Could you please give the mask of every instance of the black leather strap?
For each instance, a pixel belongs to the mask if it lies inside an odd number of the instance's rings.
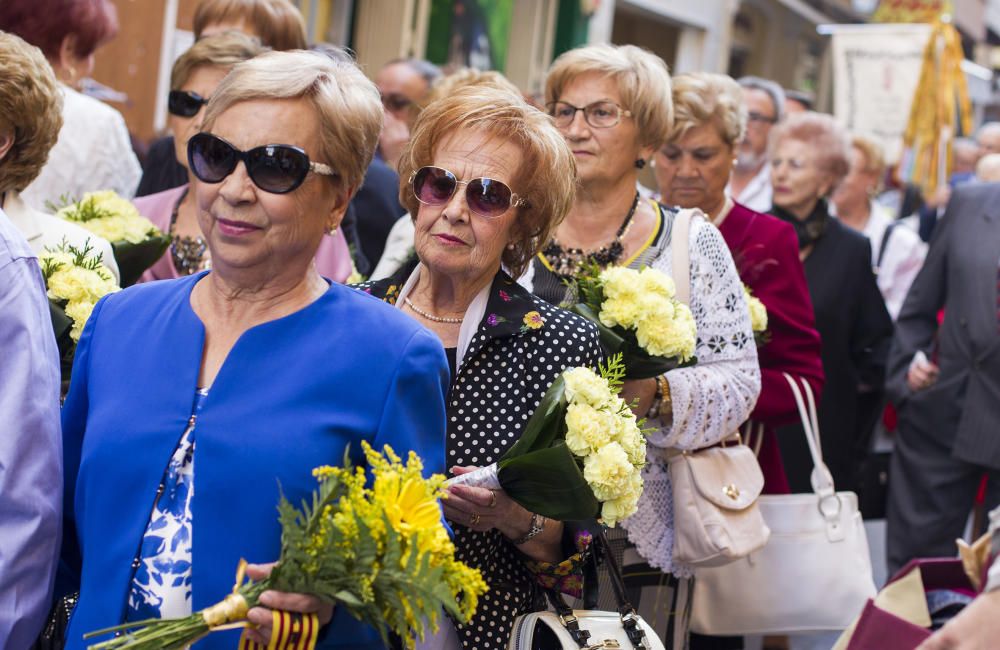
[[[628,598],[621,569],[606,537],[603,526],[596,523],[592,526],[586,526],[593,536],[591,545],[587,552],[588,558],[583,567],[584,575],[583,602],[585,609],[597,609],[598,589],[597,569],[600,562],[606,563],[611,585],[618,607],[617,611],[627,636],[635,650],[643,650],[645,635],[639,623],[639,617]],[[590,635],[589,631],[580,628],[578,621],[560,593],[552,589],[546,589],[545,593],[566,629],[580,648],[587,648]]]
[[[560,593],[552,589],[547,589],[546,593],[561,622],[574,641],[581,648],[587,648],[589,644],[590,632],[580,628],[578,620],[575,616],[572,609],[565,601]]]
[[[607,565],[610,580],[618,606],[618,612],[627,635],[634,647],[638,649],[642,648],[645,635],[638,623],[639,618],[632,604],[628,600],[623,576],[619,565],[610,547],[603,528],[599,527],[594,541],[600,545],[598,551]]]

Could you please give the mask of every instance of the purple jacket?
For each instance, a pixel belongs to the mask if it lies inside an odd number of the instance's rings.
[[[338,229],[334,234],[324,236],[316,255],[315,260],[318,272],[323,276],[333,281],[343,283],[350,276],[352,269],[351,254],[342,230]],[[155,226],[165,233],[169,231],[172,212],[175,206],[189,186],[185,185],[146,196],[136,198],[133,202],[141,214],[153,222]],[[139,282],[176,278],[180,276],[174,265],[169,248],[161,258],[142,275]]]

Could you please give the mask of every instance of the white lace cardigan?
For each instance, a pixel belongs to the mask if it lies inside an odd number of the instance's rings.
[[[671,423],[647,422],[647,427],[657,427],[648,436],[647,464],[643,471],[644,489],[637,512],[622,523],[637,550],[652,566],[682,577],[691,575],[691,568],[673,563],[673,513],[672,490],[666,465],[659,451],[667,448],[696,449],[712,445],[731,435],[748,419],[760,393],[760,374],[755,344],[742,284],[728,248],[718,229],[703,219],[691,219],[689,235],[690,281],[690,305],[698,330],[695,366],[665,373],[670,386],[673,416]],[[672,277],[671,245],[667,242],[659,247],[661,253],[648,264]],[[531,288],[533,273],[519,279],[521,284]],[[664,217],[671,218],[676,212],[663,210]]]

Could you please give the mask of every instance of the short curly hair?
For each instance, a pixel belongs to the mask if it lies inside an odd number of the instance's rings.
[[[513,183],[515,192],[526,199],[527,205],[518,208],[514,241],[503,252],[501,260],[513,277],[520,276],[569,211],[575,198],[576,167],[572,152],[549,116],[528,104],[519,93],[509,88],[507,82],[499,83],[484,80],[478,83],[461,87],[427,106],[417,118],[411,138],[399,161],[400,200],[414,218],[421,207],[410,187],[409,179],[416,170],[433,164],[438,146],[447,136],[464,129],[478,131],[498,140],[516,145],[524,156]]]
[[[667,142],[673,125],[674,115],[671,91],[671,78],[666,64],[660,57],[642,48],[632,45],[595,44],[581,47],[565,52],[555,60],[549,70],[546,81],[545,98],[546,105],[559,100],[565,88],[578,76],[590,73],[602,74],[615,80],[625,109],[630,110],[637,125],[641,144],[658,149]]]
[[[316,112],[320,128],[317,160],[334,168],[337,175],[332,178],[333,182],[350,190],[352,196],[362,184],[366,171],[372,160],[383,121],[383,111],[377,88],[354,63],[334,60],[324,54],[307,51],[271,51],[235,65],[218,87],[207,105],[201,129],[211,134],[216,118],[234,105],[244,101],[279,99],[304,99]]]
[[[116,8],[109,0],[1,0],[0,5],[0,30],[13,33],[39,48],[50,61],[57,62],[60,56],[60,47],[67,36],[75,36],[75,56],[85,59],[117,34],[118,24]]]
[[[176,60],[171,71],[170,90],[180,90],[187,82],[196,69],[206,67],[230,68],[238,63],[251,59],[269,50],[256,38],[235,30],[231,30],[207,37],[197,41]]]
[[[712,122],[717,129],[723,141],[731,146],[738,144],[745,135],[748,116],[741,88],[737,82],[727,75],[704,72],[676,75],[673,80],[674,123],[670,138],[672,142],[684,136],[687,131],[702,124]]]
[[[202,0],[197,6],[193,20],[193,28],[196,39],[202,38],[202,32],[212,24],[242,21],[246,27],[252,29],[254,34],[259,37],[264,45],[278,51],[305,49],[308,47],[305,22],[299,9],[289,0]]]
[[[770,131],[768,146],[769,157],[783,140],[795,140],[807,143],[815,154],[817,166],[824,172],[830,174],[834,181],[834,187],[847,175],[850,167],[851,141],[847,131],[832,116],[815,112],[805,112],[788,116]]]
[[[54,72],[40,49],[9,33],[0,32],[0,58],[3,83],[0,83],[0,128],[13,130],[13,145],[0,162],[0,192],[21,191],[36,178],[47,161],[50,150],[55,145],[63,122],[62,115],[63,100]]]

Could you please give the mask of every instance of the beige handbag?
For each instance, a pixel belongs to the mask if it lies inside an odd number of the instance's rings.
[[[673,492],[674,528],[674,561],[693,566],[719,566],[742,558],[764,546],[770,534],[756,503],[765,482],[755,453],[735,434],[737,445],[712,447],[693,451],[667,450],[666,455]],[[679,301],[688,302],[690,295],[690,276],[688,240],[692,211],[682,209],[674,219],[671,236],[672,270]]]
[[[757,503],[763,487],[764,479],[756,457],[750,448],[740,443],[733,446],[710,448],[678,454],[667,460],[673,491],[674,517],[674,561],[693,566],[718,566],[738,560],[763,547],[767,542],[770,532],[764,521]]]

